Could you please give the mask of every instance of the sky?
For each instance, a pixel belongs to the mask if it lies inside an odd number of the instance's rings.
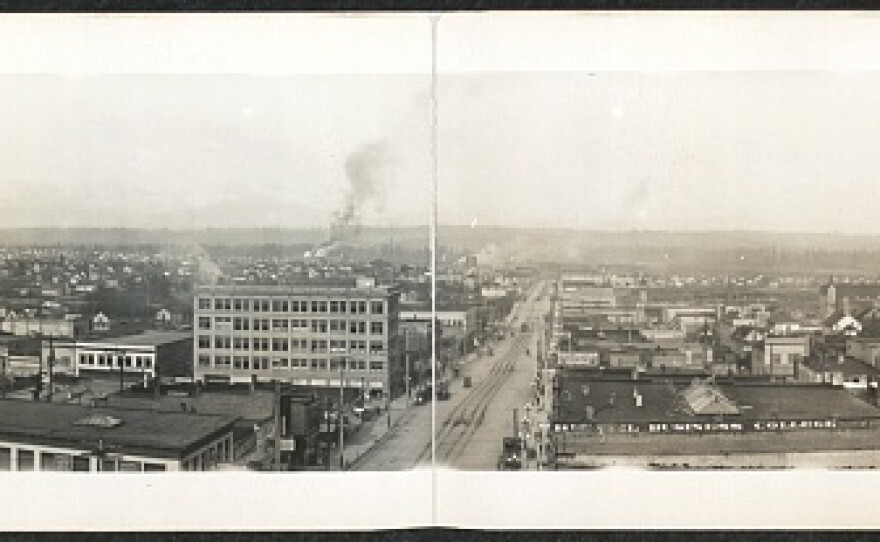
[[[563,26],[496,24],[499,19],[442,20],[438,32],[438,202],[440,223],[590,229],[702,230],[755,230],[880,233],[871,197],[880,165],[874,142],[880,140],[880,108],[875,107],[880,81],[877,70],[784,69],[803,65],[789,59],[756,69],[731,69],[723,39],[738,39],[752,64],[767,55],[745,39],[757,32],[727,23],[713,42],[701,25],[691,41],[671,42],[667,61],[648,65],[653,49],[640,51],[632,45],[654,43],[622,20],[566,18]],[[66,65],[44,67],[40,56],[31,74],[0,67],[0,227],[46,226],[211,227],[306,227],[331,225],[354,204],[353,220],[368,225],[426,225],[429,219],[431,187],[429,28],[424,19],[397,19],[381,33],[370,30],[387,19],[323,19],[314,34],[261,27],[262,34],[296,38],[281,68],[247,63],[261,52],[258,32],[250,49],[223,50],[200,65],[174,64],[193,55],[174,54],[176,40],[187,33],[183,28],[165,36],[165,58],[141,57],[141,74],[124,63],[139,37],[120,41],[121,26],[60,48],[93,53],[70,54]],[[679,65],[681,47],[699,52],[696,65]],[[120,45],[121,51],[94,48],[103,40]],[[185,50],[203,42],[195,31]]]

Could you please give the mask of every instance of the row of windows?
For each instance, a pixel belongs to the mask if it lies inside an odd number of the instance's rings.
[[[198,310],[243,311],[285,313],[302,313],[367,314],[368,304],[370,314],[384,314],[384,301],[348,301],[342,300],[320,301],[290,300],[286,299],[244,298],[219,298],[199,297],[198,302]]]
[[[83,455],[73,455],[64,453],[46,452],[39,452],[40,471],[64,471],[87,472],[91,470],[90,457]],[[125,472],[156,471],[166,471],[165,465],[160,463],[121,460],[104,458],[100,460],[100,471],[109,472],[121,471]],[[15,471],[36,471],[36,450],[18,448],[16,455]],[[0,447],[0,471],[9,471],[13,470],[11,449],[7,447]]]
[[[232,368],[238,370],[298,369],[325,370],[323,371],[353,370],[364,371],[369,367],[369,371],[382,371],[385,367],[385,363],[381,361],[372,361],[368,363],[363,360],[355,360],[312,358],[271,358],[263,356],[230,356],[222,355],[214,356],[199,354],[198,363],[200,367]]]
[[[113,367],[122,367],[122,355],[104,354],[80,354],[79,359],[79,365],[84,366]],[[126,355],[124,359],[124,367],[151,368],[153,362],[151,356],[143,356],[139,355],[135,356]]]
[[[314,333],[336,333],[367,334],[367,321],[327,320],[285,319],[237,318],[221,317],[213,317],[213,329],[222,330],[246,331],[280,332],[297,331],[310,331]],[[371,334],[380,335],[384,333],[385,329],[384,322],[369,322],[369,330]],[[198,317],[198,326],[199,330],[212,330],[212,317]]]
[[[314,352],[322,351],[337,352],[365,352],[369,349],[370,353],[382,353],[385,349],[385,341],[343,340],[315,340],[276,338],[257,338],[218,336],[214,336],[212,342],[211,335],[198,335],[198,349],[213,349],[227,350],[231,349],[240,350],[266,351],[283,352],[299,350],[310,350]]]

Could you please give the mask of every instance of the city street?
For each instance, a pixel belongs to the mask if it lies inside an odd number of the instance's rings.
[[[501,438],[512,431],[512,410],[523,406],[531,397],[531,389],[536,369],[536,324],[550,306],[548,301],[538,301],[543,284],[539,284],[531,290],[526,300],[517,305],[506,322],[513,335],[508,331],[505,338],[492,345],[493,355],[478,355],[463,364],[461,374],[472,378],[472,388],[463,388],[463,378],[456,378],[450,384],[451,399],[437,402],[437,462],[461,468],[482,469],[494,469],[501,446]],[[430,404],[410,407],[402,420],[356,463],[351,467],[356,470],[399,470],[430,464],[431,411]],[[524,334],[520,332],[520,324],[529,322],[529,331]]]

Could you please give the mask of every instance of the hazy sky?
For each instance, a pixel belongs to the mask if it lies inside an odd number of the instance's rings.
[[[439,215],[441,223],[615,229],[767,229],[880,233],[872,198],[880,161],[874,142],[880,141],[880,76],[876,70],[783,70],[804,65],[798,58],[838,66],[846,47],[817,49],[821,43],[866,44],[872,27],[830,25],[828,21],[794,17],[782,20],[808,41],[788,40],[773,48],[779,25],[755,15],[717,22],[696,16],[696,24],[677,26],[668,19],[608,15],[553,18],[446,17],[439,26]],[[133,18],[80,19],[79,33],[69,20],[61,33],[43,20],[24,25],[1,22],[0,42],[10,53],[0,60],[0,226],[51,226],[216,227],[329,225],[353,193],[365,195],[355,212],[365,224],[427,224],[430,204],[429,26],[425,17],[249,19],[250,31],[220,32],[211,24],[161,21],[135,28]],[[349,179],[353,157],[375,186],[353,188]],[[37,45],[46,42],[59,54],[45,55]],[[696,60],[687,65],[685,50],[694,52]],[[23,68],[51,74],[17,74]],[[730,62],[737,53],[746,63]]]

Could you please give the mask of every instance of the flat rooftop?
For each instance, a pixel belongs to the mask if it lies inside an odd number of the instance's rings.
[[[682,401],[682,392],[691,385],[687,380],[658,377],[633,379],[592,378],[574,373],[563,373],[561,380],[558,421],[562,423],[587,423],[586,408],[593,407],[593,420],[600,423],[633,423],[705,421],[706,415],[690,413]],[[880,418],[880,409],[862,401],[840,388],[822,384],[772,384],[727,380],[712,385],[737,407],[738,413],[723,416],[727,421],[790,420],[841,418]],[[642,396],[642,407],[636,406],[634,397],[636,392]]]
[[[8,399],[0,399],[0,435],[8,440],[25,443],[43,443],[78,449],[90,449],[97,446],[99,439],[103,439],[105,445],[118,447],[120,452],[137,453],[146,453],[158,456],[177,456],[200,444],[203,440],[231,429],[237,418],[233,416],[184,412],[167,412],[116,407],[93,407],[70,404],[50,403]],[[113,427],[101,427],[79,424],[92,416],[107,416],[121,422]]]
[[[104,337],[78,340],[77,343],[92,344],[124,345],[129,346],[158,346],[178,342],[184,340],[192,340],[192,333],[180,331],[167,331],[149,330],[142,333],[125,335]]]
[[[196,290],[196,295],[234,296],[268,296],[323,295],[355,294],[360,295],[390,295],[396,292],[394,288],[382,285],[368,286],[358,286],[354,280],[323,280],[314,282],[310,281],[301,284],[279,285],[255,285],[251,284],[239,285],[201,285]]]

